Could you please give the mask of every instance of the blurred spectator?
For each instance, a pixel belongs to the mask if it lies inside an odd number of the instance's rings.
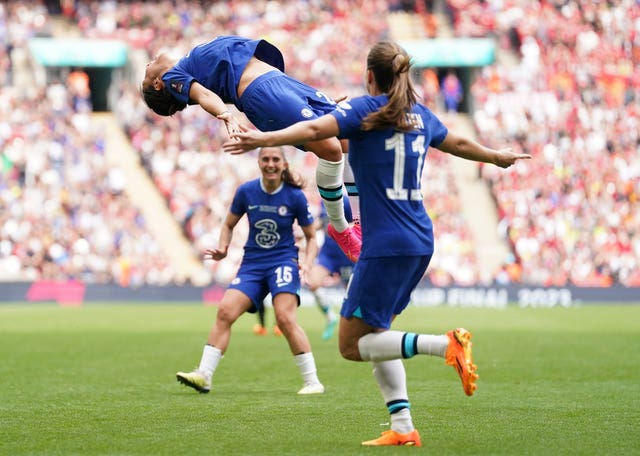
[[[427,68],[422,71],[422,83],[421,85],[423,97],[423,102],[426,106],[435,111],[438,110],[441,105],[440,90],[440,85],[436,71],[431,68]]]
[[[67,78],[67,88],[72,106],[75,111],[91,112],[92,108],[91,99],[91,93],[89,83],[89,77],[87,73],[80,69],[76,68],[70,72]]]
[[[461,82],[453,70],[448,70],[441,84],[441,89],[445,110],[448,112],[457,112],[460,103],[463,97],[463,90]]]

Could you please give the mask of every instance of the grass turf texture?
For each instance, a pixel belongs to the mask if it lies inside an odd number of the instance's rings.
[[[257,319],[247,314],[236,323],[228,352],[218,368],[211,394],[202,395],[175,382],[175,371],[192,369],[197,364],[216,309],[197,305],[89,305],[79,308],[27,304],[0,306],[0,454],[93,455],[212,455],[394,454],[409,451],[437,454],[555,454],[640,454],[637,426],[640,421],[640,385],[638,373],[640,362],[640,306],[589,306],[567,309],[511,309],[410,308],[396,321],[395,328],[438,334],[460,325],[473,331],[474,353],[480,376],[475,396],[465,397],[456,373],[439,358],[421,356],[405,361],[413,419],[422,436],[423,448],[362,448],[359,442],[379,436],[389,419],[374,381],[369,363],[350,363],[338,357],[336,337],[322,342],[323,318],[316,308],[300,308],[299,318],[309,335],[326,393],[320,396],[298,397],[301,380],[283,337],[255,337],[250,330]]]

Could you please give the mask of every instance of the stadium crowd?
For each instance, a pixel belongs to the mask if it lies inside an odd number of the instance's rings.
[[[481,15],[486,18],[485,33],[507,34],[520,57],[518,65],[484,68],[472,87],[476,106],[474,117],[480,141],[490,144],[514,144],[534,154],[536,163],[520,163],[513,172],[497,173],[489,167],[483,167],[482,176],[491,186],[501,217],[501,223],[513,247],[514,263],[503,279],[545,285],[610,286],[616,284],[640,286],[640,215],[636,209],[640,192],[640,72],[640,7],[636,1],[596,2],[582,0],[557,2],[510,1],[507,8],[497,8],[498,2],[484,2]],[[480,6],[467,8],[469,2],[457,1],[454,16],[461,17]],[[455,29],[460,33],[468,33],[461,20]]]
[[[36,79],[19,80],[19,67],[24,61],[25,46],[29,37],[48,33],[49,26],[47,11],[40,2],[12,2],[0,5],[0,34],[3,44],[0,62],[13,70],[3,74],[0,86],[0,144],[2,163],[0,175],[0,276],[4,280],[57,280],[76,279],[91,283],[118,283],[124,286],[172,283],[175,278],[171,265],[158,244],[149,234],[139,210],[133,206],[123,191],[123,176],[120,170],[109,165],[104,154],[105,137],[90,127],[90,104],[79,102],[73,73],[70,81],[54,80],[45,85]]]
[[[500,213],[502,229],[512,244],[513,258],[496,276],[479,268],[470,224],[461,216],[461,205],[447,156],[431,152],[425,171],[425,203],[435,222],[437,252],[430,267],[428,280],[436,285],[521,282],[539,285],[640,285],[640,221],[634,210],[640,191],[639,126],[640,78],[636,67],[640,57],[640,9],[634,0],[595,3],[586,1],[530,2],[522,0],[474,2],[453,0],[446,2],[457,36],[495,36],[504,51],[515,51],[520,58],[514,66],[493,65],[478,71],[472,90],[473,115],[480,142],[495,146],[514,145],[535,154],[532,163],[520,163],[509,173],[486,166],[479,173],[490,185]],[[0,132],[3,166],[0,184],[0,275],[30,279],[76,277],[88,281],[130,284],[167,283],[177,280],[161,249],[146,230],[141,215],[127,200],[118,171],[105,163],[101,133],[87,130],[87,108],[72,102],[66,81],[46,87],[42,77],[27,92],[12,76],[29,37],[47,33],[48,17],[42,1],[0,3],[0,90],[2,94]],[[386,14],[408,2],[366,1],[211,1],[156,2],[114,1],[79,1],[63,12],[85,38],[120,38],[146,58],[166,49],[178,58],[194,45],[224,33],[267,38],[283,50],[288,73],[334,96],[361,94],[364,53],[372,41],[388,36]],[[142,103],[136,77],[134,82],[121,82],[115,112],[175,218],[192,241],[196,256],[216,243],[225,210],[237,184],[253,176],[255,155],[227,157],[219,149],[226,136],[222,124],[198,108],[190,108],[170,118],[159,118]],[[248,230],[238,228],[228,260],[211,266],[216,281],[227,282],[235,272]],[[308,198],[316,206],[320,203],[312,180],[315,156],[290,149],[288,156],[293,168],[306,174]]]

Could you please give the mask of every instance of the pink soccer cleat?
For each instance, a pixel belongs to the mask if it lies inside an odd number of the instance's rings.
[[[357,231],[355,228],[349,227],[342,232],[338,232],[330,223],[328,229],[328,234],[334,239],[345,254],[352,262],[356,262],[358,260],[361,250],[362,243],[361,238],[361,233],[359,229]]]

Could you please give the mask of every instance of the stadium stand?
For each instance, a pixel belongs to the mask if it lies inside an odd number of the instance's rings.
[[[115,283],[125,286],[136,286],[147,283],[161,284],[172,283],[177,279],[171,263],[147,230],[145,220],[123,190],[124,182],[121,170],[108,164],[106,157],[104,133],[92,126],[90,107],[85,103],[74,102],[74,88],[64,80],[51,80],[45,85],[45,78],[32,67],[26,47],[27,40],[33,36],[46,36],[52,33],[51,22],[43,3],[35,2],[13,2],[0,5],[0,18],[3,46],[2,65],[11,70],[0,86],[0,142],[2,153],[2,171],[0,183],[0,277],[4,280],[57,280],[76,279],[91,283]]]
[[[639,124],[640,78],[637,70],[640,54],[639,30],[640,8],[632,1],[594,3],[589,1],[547,2],[512,1],[502,10],[492,8],[492,2],[450,1],[456,33],[496,33],[505,47],[510,46],[521,58],[517,66],[484,69],[473,88],[478,107],[473,116],[481,139],[489,144],[510,143],[534,153],[535,163],[522,163],[509,173],[496,173],[488,167],[483,167],[482,176],[491,186],[501,217],[501,224],[508,235],[514,251],[513,264],[507,265],[513,275],[503,274],[506,281],[520,280],[540,285],[610,286],[616,284],[636,287],[640,282],[640,217],[635,209],[640,191]],[[482,31],[468,29],[470,21],[482,26]]]
[[[639,9],[636,2],[529,2],[521,0],[476,2],[461,0],[416,2],[200,1],[171,2],[89,1],[64,2],[65,9],[52,19],[42,1],[0,3],[0,92],[0,135],[3,169],[0,182],[0,280],[80,278],[85,281],[129,285],[179,283],[187,279],[167,252],[180,242],[160,240],[149,226],[149,219],[124,190],[128,179],[106,159],[104,131],[92,129],[88,107],[72,97],[73,86],[48,80],[52,76],[31,64],[26,43],[30,37],[51,35],[56,23],[84,38],[117,38],[129,43],[130,79],[119,82],[111,108],[166,206],[179,231],[192,244],[181,250],[196,263],[202,250],[217,242],[218,229],[236,184],[248,178],[254,156],[226,157],[219,150],[225,135],[217,121],[194,107],[169,119],[156,117],[142,103],[137,90],[145,59],[164,48],[179,56],[195,44],[222,33],[265,37],[284,48],[288,72],[333,96],[361,94],[362,63],[369,45],[377,39],[393,35],[397,24],[413,36],[495,37],[500,52],[496,63],[473,74],[470,113],[479,141],[499,147],[509,144],[533,152],[536,162],[520,164],[507,173],[488,167],[462,169],[432,152],[425,175],[425,202],[435,220],[438,251],[426,280],[434,284],[525,283],[536,285],[640,285],[640,222],[636,211],[640,182],[638,105],[640,85],[636,62],[640,61]],[[225,282],[234,274],[244,240],[242,230],[238,230],[229,261],[206,265],[214,281]],[[312,179],[314,156],[291,150],[289,157],[294,167],[307,175],[310,200],[317,202]],[[477,192],[487,187],[496,207],[469,204],[468,192]],[[429,87],[427,71],[421,88],[427,104],[440,111],[442,98]],[[446,121],[455,128],[467,125],[455,115]],[[502,235],[508,241],[506,253],[499,247]],[[497,207],[497,231],[490,220]]]

